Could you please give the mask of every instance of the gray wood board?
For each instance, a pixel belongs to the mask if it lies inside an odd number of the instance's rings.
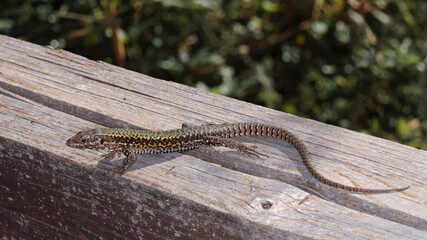
[[[0,35],[0,159],[2,163],[0,183],[9,183],[9,187],[0,188],[2,204],[0,212],[11,225],[18,215],[35,226],[42,225],[47,229],[55,229],[55,233],[73,236],[115,236],[119,238],[156,237],[233,238],[344,238],[373,239],[423,238],[427,228],[426,184],[427,152],[386,140],[265,108],[178,84],[153,78],[101,62],[96,62],[68,52],[39,46]],[[400,193],[380,194],[356,194],[326,186],[309,175],[296,151],[288,144],[265,138],[240,138],[245,144],[254,146],[269,157],[250,157],[222,147],[202,148],[182,154],[154,155],[139,155],[137,163],[119,179],[107,179],[101,174],[119,163],[102,159],[103,151],[71,149],[64,142],[78,131],[98,127],[120,127],[162,130],[179,128],[183,122],[198,125],[205,123],[240,122],[244,121],[262,122],[285,128],[297,135],[307,146],[317,168],[322,174],[335,181],[349,185],[373,188],[390,188],[411,185],[410,189]],[[15,200],[23,191],[33,204],[40,205],[27,212],[24,202]],[[57,204],[50,208],[44,207],[51,199],[67,202],[67,208]],[[37,199],[37,191],[45,192],[46,198]],[[71,221],[63,211],[73,213]],[[268,209],[262,208],[267,202],[273,205]],[[41,216],[46,210],[49,214]]]

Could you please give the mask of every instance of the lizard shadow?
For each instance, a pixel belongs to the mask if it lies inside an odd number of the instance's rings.
[[[155,165],[170,161],[180,156],[180,153],[173,152],[175,153],[161,154],[136,154],[136,160],[129,169],[126,170],[125,173],[127,172],[145,168]],[[97,168],[104,170],[106,172],[116,167],[121,167],[126,157],[121,153],[114,158],[108,157],[103,157],[97,164]]]
[[[252,156],[230,149],[223,151],[219,151],[211,147],[203,147],[199,149],[185,153],[205,161],[220,165],[226,168],[255,176],[279,181],[301,189],[305,191],[321,197],[327,199],[326,196],[334,192],[343,193],[347,191],[328,186],[320,182],[309,172],[298,151],[290,144],[280,140],[261,136],[256,138],[248,137],[240,137],[235,140],[246,145],[258,146],[255,150],[263,155],[257,156]],[[351,193],[357,195],[364,193],[356,192]]]
[[[301,179],[314,179],[308,171],[303,163],[299,154],[293,146],[285,142],[275,139],[260,136],[255,138],[251,137],[244,137],[236,138],[235,140],[248,146],[257,146],[256,151],[260,153],[260,156],[250,156],[232,149],[221,150],[221,151],[212,147],[203,147],[199,149],[185,153],[205,161],[220,165],[225,168],[237,171],[255,176],[279,181],[298,187],[306,180]],[[303,177],[299,177],[291,171],[286,171],[286,169],[292,168],[293,164]]]

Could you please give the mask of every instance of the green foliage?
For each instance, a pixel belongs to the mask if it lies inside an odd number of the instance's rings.
[[[148,75],[178,82],[325,122],[365,132],[427,150],[427,79],[427,2],[422,0],[395,1],[383,0],[372,1],[362,0],[314,0],[310,1],[242,0],[223,1],[215,0],[116,0],[117,14],[114,18],[115,25],[119,27],[119,37],[125,45],[128,67]],[[114,56],[111,38],[112,34],[112,24],[107,17],[108,1],[82,0],[65,1],[43,0],[3,0],[0,9],[0,33],[45,45],[49,44],[94,59],[113,62]]]

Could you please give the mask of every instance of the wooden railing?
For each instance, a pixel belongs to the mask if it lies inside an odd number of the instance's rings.
[[[393,142],[243,102],[182,85],[153,78],[101,62],[92,61],[69,52],[43,47],[0,35],[0,236],[8,238],[58,237],[63,238],[100,238],[153,239],[157,238],[246,239],[316,238],[321,239],[421,239],[426,237],[427,223],[427,152]],[[78,131],[99,127],[120,127],[159,130],[179,128],[183,122],[195,125],[207,123],[240,122],[255,121],[283,127],[295,134],[306,144],[316,166],[322,174],[335,181],[349,185],[371,188],[391,188],[412,185],[404,192],[371,195],[351,193],[324,185],[312,177],[305,168],[298,153],[288,144],[264,138],[241,138],[245,144],[257,146],[257,150],[270,157],[252,157],[221,147],[207,147],[187,152],[162,155],[139,155],[136,164],[121,177],[110,179],[102,174],[118,163],[101,158],[103,151],[71,149],[64,142]]]

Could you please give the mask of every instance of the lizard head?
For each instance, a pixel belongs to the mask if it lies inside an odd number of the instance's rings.
[[[104,137],[98,129],[93,129],[89,130],[81,131],[74,136],[66,141],[67,146],[75,148],[103,148],[104,146]]]

